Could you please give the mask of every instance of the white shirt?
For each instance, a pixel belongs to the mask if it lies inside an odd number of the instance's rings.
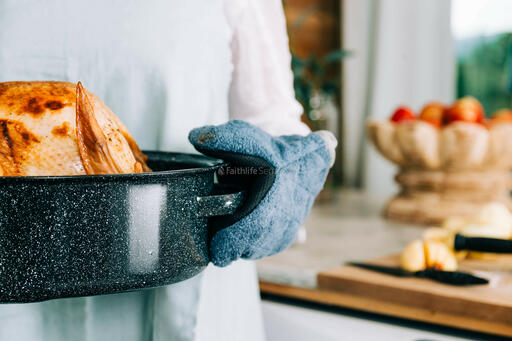
[[[295,99],[293,87],[293,75],[291,69],[291,57],[288,45],[288,38],[286,30],[286,25],[281,0],[226,0],[225,9],[232,33],[231,46],[234,67],[230,89],[230,99],[229,106],[231,118],[242,119],[259,127],[274,135],[300,134],[304,135],[310,132],[309,128],[299,120],[304,108]]]
[[[302,109],[294,98],[293,83],[284,17],[280,0],[138,0],[39,1],[31,0],[0,0],[0,81],[23,80],[65,80],[74,82],[81,80],[86,87],[98,95],[125,123],[142,148],[192,152],[193,148],[187,140],[187,134],[192,128],[208,124],[220,124],[231,118],[246,120],[274,134],[305,134],[310,131],[300,120]],[[195,330],[199,340],[263,340],[256,274],[253,263],[240,261],[225,269],[210,267],[203,273],[204,281],[194,278],[179,284],[153,290],[106,296],[57,300],[37,304],[0,306],[0,339],[35,340],[191,340]]]

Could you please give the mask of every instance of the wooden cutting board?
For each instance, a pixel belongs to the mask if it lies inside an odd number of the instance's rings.
[[[424,279],[414,278],[400,278],[350,266],[343,266],[320,272],[317,278],[319,289],[362,298],[366,303],[368,311],[383,312],[394,316],[501,335],[512,336],[512,256],[501,256],[493,261],[485,260],[465,260],[460,263],[460,270],[471,272],[478,276],[487,278],[490,282],[488,285],[461,287],[451,286]],[[368,262],[381,265],[398,266],[399,262],[399,254]]]

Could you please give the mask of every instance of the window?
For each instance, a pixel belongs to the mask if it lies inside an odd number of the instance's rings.
[[[457,59],[457,72],[456,91],[457,97],[470,95],[479,99],[485,108],[487,116],[500,109],[512,107],[512,22],[508,13],[512,13],[512,1],[506,0],[453,0],[452,11],[452,29],[454,34]]]

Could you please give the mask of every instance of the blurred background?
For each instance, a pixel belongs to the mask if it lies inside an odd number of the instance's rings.
[[[398,190],[392,178],[396,170],[392,164],[384,159],[366,142],[365,121],[369,118],[386,119],[398,105],[406,105],[417,111],[428,101],[440,101],[447,104],[460,97],[470,95],[479,99],[488,115],[501,108],[511,108],[512,72],[510,68],[512,53],[512,23],[506,14],[512,10],[512,1],[504,0],[283,0],[292,52],[296,95],[306,109],[303,118],[313,129],[329,129],[336,133],[340,141],[337,160],[323,195],[327,198],[330,189],[337,187],[361,188],[371,193],[388,195]]]
[[[487,316],[482,308],[451,300],[464,294],[471,302],[494,296],[498,302],[511,302],[512,259],[510,255],[454,253],[454,234],[512,240],[512,209],[510,172],[512,123],[512,25],[508,13],[512,13],[512,0],[283,0],[287,21],[296,96],[304,108],[303,120],[313,129],[329,129],[338,136],[337,158],[326,185],[305,224],[305,232],[296,244],[281,254],[258,261],[260,289],[264,299],[263,312],[268,340],[341,340],[497,340],[496,335],[511,337],[510,320],[500,325],[512,310],[500,313],[498,307],[491,307]],[[407,263],[418,259],[421,270],[429,265],[425,257],[441,253],[453,255],[449,258],[464,271],[484,274],[493,284],[476,288],[456,288],[392,277],[354,268],[353,260],[410,269]],[[429,109],[437,107],[437,122],[428,121]],[[501,124],[493,113],[504,108]],[[457,110],[461,122],[453,123],[450,118]],[[438,263],[442,269],[448,269],[446,258]],[[428,322],[420,326],[410,321]],[[426,293],[419,300],[417,292]],[[389,315],[400,320],[388,320]]]

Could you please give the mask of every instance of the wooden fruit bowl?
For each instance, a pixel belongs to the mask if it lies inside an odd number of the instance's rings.
[[[509,192],[511,187],[509,171],[512,167],[512,123],[504,122],[496,123],[489,127],[479,124],[464,122],[455,122],[442,127],[436,127],[419,119],[397,123],[388,121],[381,122],[369,121],[367,125],[369,138],[381,154],[400,168],[395,179],[401,188],[401,192],[390,200],[385,210],[385,215],[392,219],[416,223],[438,223],[450,216],[467,216],[480,206],[491,201],[501,202],[512,208]]]

